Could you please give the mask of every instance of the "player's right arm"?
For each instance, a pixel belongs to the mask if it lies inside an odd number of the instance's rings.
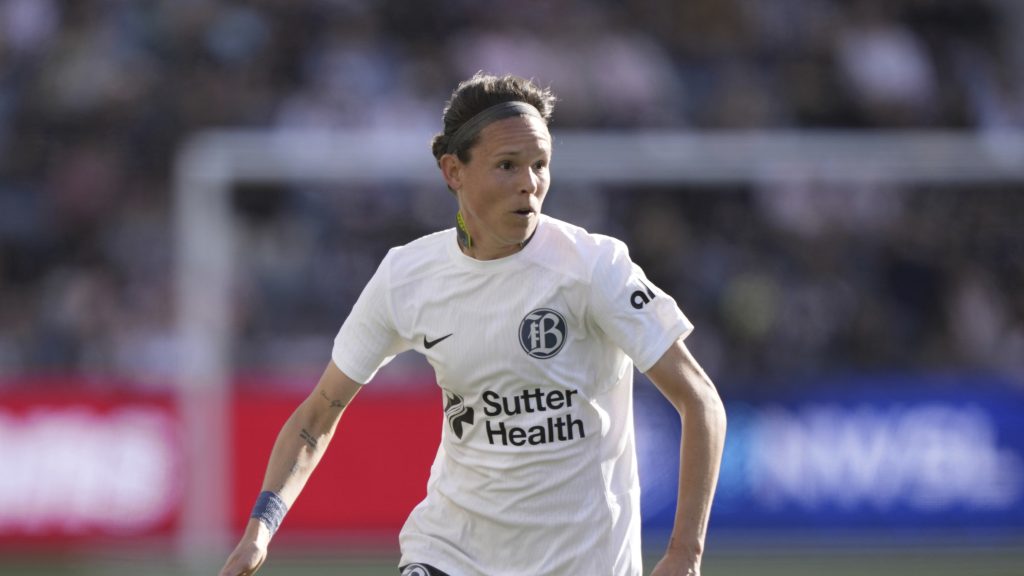
[[[274,492],[290,508],[297,498],[326,450],[344,411],[362,386],[347,376],[331,361],[312,392],[298,407],[284,424],[273,447],[263,482],[262,491]],[[273,535],[267,525],[259,519],[251,518],[240,541],[220,571],[219,576],[247,576],[255,573],[266,559],[268,545]]]

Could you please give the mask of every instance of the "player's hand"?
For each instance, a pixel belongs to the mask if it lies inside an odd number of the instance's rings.
[[[250,519],[244,534],[236,547],[229,557],[219,573],[219,576],[250,576],[256,573],[266,560],[268,547],[272,536],[267,527],[257,519]]]
[[[695,564],[693,560],[689,558],[685,554],[668,552],[658,563],[649,576],[700,576],[700,570],[699,563]]]
[[[267,554],[267,547],[254,540],[243,538],[233,551],[220,571],[218,576],[250,576],[256,573],[266,560]]]

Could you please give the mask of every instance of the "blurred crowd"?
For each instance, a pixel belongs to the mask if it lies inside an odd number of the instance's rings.
[[[439,128],[441,108],[456,83],[478,71],[518,73],[550,85],[559,97],[553,127],[714,129],[847,128],[947,128],[990,132],[1024,128],[1024,4],[1010,0],[689,0],[570,0],[565,2],[345,0],[0,0],[0,378],[37,373],[124,374],[144,383],[165,383],[175,367],[172,189],[175,152],[190,135],[207,128]],[[840,370],[989,370],[1024,378],[1024,182],[970,189],[951,185],[866,189],[827,183],[782,188],[752,184],[728,189],[560,190],[556,163],[551,203],[554,214],[624,238],[652,279],[676,297],[699,327],[692,344],[718,381],[737,386],[767,378],[783,380]],[[258,187],[238,195],[237,210],[252,243],[238,295],[236,365],[257,370],[260,361],[325,363],[332,335],[386,248],[449,224],[454,207],[440,182],[435,190],[385,189],[328,193]]]

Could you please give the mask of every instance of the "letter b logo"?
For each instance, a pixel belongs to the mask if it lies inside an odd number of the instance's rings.
[[[565,342],[567,334],[566,322],[562,314],[550,309],[542,308],[530,312],[523,320],[520,325],[519,332],[520,343],[525,352],[532,357],[539,359],[546,359],[554,356],[560,351]]]

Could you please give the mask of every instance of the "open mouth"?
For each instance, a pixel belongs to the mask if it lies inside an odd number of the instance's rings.
[[[515,213],[522,216],[526,216],[534,214],[534,211],[531,209],[525,208],[527,209],[520,209],[513,212]]]

